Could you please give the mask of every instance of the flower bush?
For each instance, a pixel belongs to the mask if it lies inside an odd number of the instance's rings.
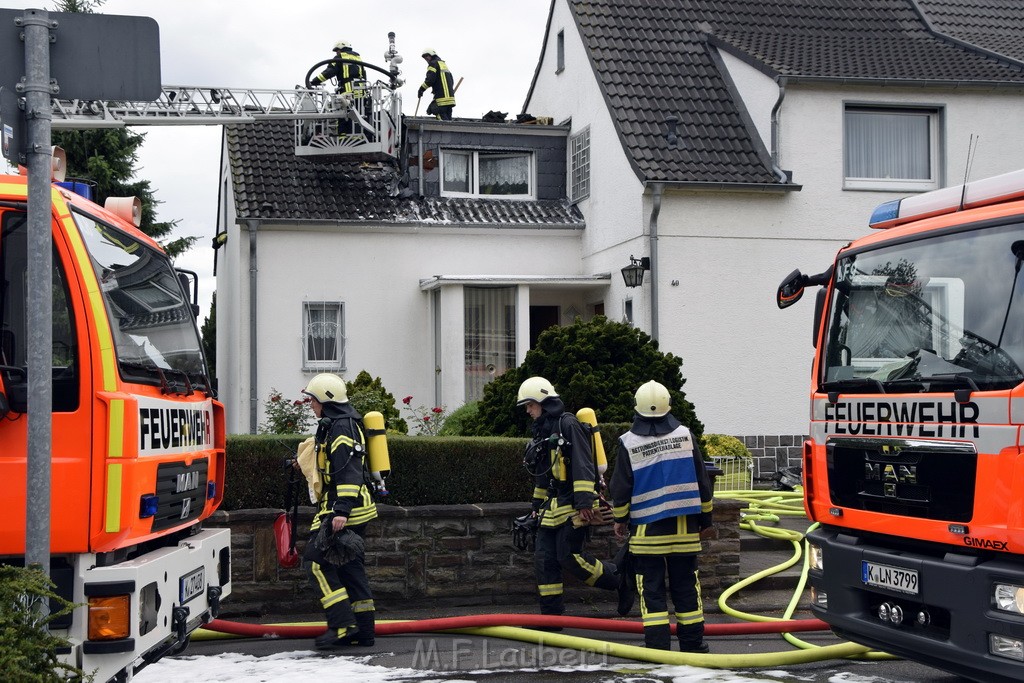
[[[402,399],[404,410],[410,414],[410,422],[416,428],[419,435],[435,436],[439,434],[449,414],[444,406],[427,407],[420,405],[415,408],[411,406],[413,396],[409,395]]]
[[[266,420],[260,427],[260,433],[279,434],[302,434],[306,432],[312,420],[313,416],[310,406],[310,397],[304,396],[300,399],[290,400],[285,398],[279,391],[272,387],[264,408]]]

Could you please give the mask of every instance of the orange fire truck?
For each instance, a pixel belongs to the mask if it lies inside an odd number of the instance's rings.
[[[60,657],[100,680],[126,679],[145,664],[186,645],[191,632],[217,615],[221,600],[231,592],[229,530],[201,528],[222,500],[225,471],[225,423],[222,404],[215,400],[195,322],[192,296],[158,244],[137,229],[138,202],[107,202],[109,210],[55,183],[51,191],[53,343],[50,539],[50,573],[59,593],[79,606],[50,624],[51,632],[66,637],[71,646]],[[0,434],[0,497],[5,507],[0,529],[0,562],[20,565],[26,551],[27,389],[28,310],[27,185],[25,176],[0,176]]]
[[[1022,681],[1024,673],[1024,368],[1024,170],[885,203],[876,209],[869,225],[880,230],[842,248],[828,271],[810,277],[795,270],[779,287],[777,302],[781,309],[797,302],[806,286],[819,285],[815,314],[810,436],[802,449],[805,511],[821,527],[808,534],[812,611],[845,638],[978,680]]]

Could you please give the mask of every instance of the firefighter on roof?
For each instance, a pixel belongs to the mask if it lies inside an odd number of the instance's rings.
[[[313,84],[321,84],[333,78],[338,80],[337,92],[351,95],[355,99],[361,98],[365,95],[363,89],[354,87],[357,83],[365,81],[365,70],[362,66],[344,61],[337,61],[331,63],[327,68],[313,79]],[[351,60],[361,62],[361,56],[353,50],[350,43],[344,40],[339,40],[333,48],[335,58],[339,60]]]
[[[348,540],[343,543],[345,551],[362,544],[367,523],[377,517],[377,511],[364,475],[366,453],[364,432],[360,414],[348,403],[346,383],[334,374],[321,374],[312,378],[302,393],[311,397],[312,409],[319,420],[315,437],[316,463],[321,483],[321,495],[311,527],[311,534],[304,556],[310,582],[318,593],[326,615],[327,631],[315,640],[317,649],[330,649],[345,645],[374,645],[375,611],[362,554],[341,553],[349,560],[340,564],[331,560],[338,555],[322,552],[332,539],[339,544],[347,536]]]
[[[540,519],[535,542],[535,569],[541,614],[559,615],[564,613],[562,571],[567,571],[589,585],[610,590],[616,590],[619,584],[614,565],[597,559],[584,550],[590,524],[600,517],[598,493],[595,487],[598,477],[590,437],[573,414],[565,411],[564,404],[549,381],[541,377],[531,377],[523,382],[518,392],[517,406],[522,406],[534,421],[532,427],[533,440],[529,444],[524,461],[534,480],[533,509]]]
[[[690,431],[670,413],[670,396],[667,388],[653,380],[640,387],[635,394],[636,414],[630,431],[620,437],[610,491],[614,502],[615,534],[622,541],[629,535],[629,550],[632,555],[632,572],[639,597],[646,647],[669,651],[671,640],[670,626],[666,595],[666,577],[674,606],[680,650],[686,652],[707,652],[709,647],[703,642],[704,620],[697,569],[697,555],[701,549],[701,531],[711,528],[712,490],[700,450]]]
[[[427,70],[424,82],[418,89],[418,98],[422,98],[425,91],[431,88],[433,95],[433,100],[426,110],[427,115],[433,115],[442,120],[451,120],[453,109],[456,103],[455,96],[454,79],[445,62],[439,58],[436,52],[431,48],[424,48],[421,55],[427,64]]]

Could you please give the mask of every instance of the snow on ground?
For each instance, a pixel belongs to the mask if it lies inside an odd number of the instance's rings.
[[[315,678],[321,678],[329,666],[331,680],[358,681],[362,683],[393,683],[407,681],[419,683],[469,683],[478,677],[505,671],[520,671],[525,674],[539,672],[537,668],[507,669],[491,669],[462,672],[446,672],[385,667],[369,664],[370,657],[327,656],[307,651],[295,651],[260,657],[235,653],[226,653],[213,656],[188,656],[163,659],[147,667],[133,678],[138,683],[203,682],[212,683],[307,683]],[[713,670],[684,666],[618,665],[600,665],[574,666],[569,668],[551,667],[542,670],[547,673],[593,671],[603,683],[632,683],[658,681],[670,681],[674,683],[761,683],[778,679],[752,678],[734,672]],[[772,674],[785,677],[784,671]],[[600,676],[602,671],[607,671],[607,677]],[[635,668],[635,676],[629,673]]]

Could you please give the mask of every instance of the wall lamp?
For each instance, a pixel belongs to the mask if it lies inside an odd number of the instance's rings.
[[[650,270],[650,257],[634,258],[631,254],[630,259],[630,265],[622,268],[621,270],[624,281],[627,288],[638,287],[643,284],[643,275],[645,270]]]

